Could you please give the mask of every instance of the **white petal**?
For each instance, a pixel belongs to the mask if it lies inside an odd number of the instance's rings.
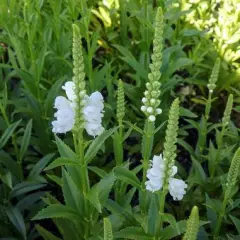
[[[170,176],[173,177],[177,172],[177,167],[175,166],[172,167],[172,172]]]
[[[104,129],[101,124],[90,123],[86,123],[85,126],[85,128],[88,134],[94,137],[100,135],[104,130]]]
[[[54,108],[60,109],[58,108],[64,108],[69,106],[69,102],[66,98],[62,96],[58,96],[58,98],[57,96],[54,102]]]
[[[67,96],[70,101],[74,101],[76,98],[76,96],[74,90],[75,85],[74,82],[70,81],[68,81],[68,83],[67,81],[63,87],[62,87],[65,91]]]

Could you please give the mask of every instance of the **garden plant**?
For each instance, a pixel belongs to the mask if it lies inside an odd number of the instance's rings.
[[[240,0],[234,0],[77,0],[0,0],[0,240],[83,240],[111,240],[115,239],[158,240],[178,239],[189,240],[240,240],[240,195],[239,191],[240,147],[239,117],[240,107],[240,58]]]

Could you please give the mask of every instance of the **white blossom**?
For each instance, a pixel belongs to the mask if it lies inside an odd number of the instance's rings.
[[[186,192],[185,188],[187,188],[187,184],[182,180],[174,178],[170,178],[169,183],[169,192],[171,196],[172,196],[174,200],[182,200],[182,199]]]
[[[148,181],[146,181],[145,186],[146,184],[146,189],[152,192],[154,192],[162,189],[165,173],[165,163],[163,158],[162,155],[157,156],[155,155],[152,160],[150,165],[150,169],[148,169],[147,174]],[[173,166],[171,170],[169,181],[168,188],[170,194],[173,198],[175,200],[182,200],[183,197],[185,193],[186,193],[185,188],[187,188],[187,184],[182,180],[177,179],[172,177],[177,173],[177,167]]]
[[[94,92],[88,97],[86,97],[86,103],[84,108],[83,111],[84,118],[86,122],[85,127],[85,128],[89,135],[96,136],[101,134],[104,130],[104,129],[102,126],[102,121],[104,104],[103,103],[103,98],[100,92]]]
[[[75,111],[80,108],[76,108],[76,101],[75,103],[76,96],[74,90],[74,83],[68,80],[62,88],[66,91],[67,98],[59,96],[55,99],[54,107],[58,110],[54,115],[56,118],[56,120],[52,122],[53,128],[53,133],[65,133],[72,130],[75,122]],[[81,103],[83,111],[83,115],[85,122],[85,128],[88,134],[94,137],[101,134],[104,130],[102,124],[103,110],[104,108],[103,97],[100,92],[93,92],[90,96],[86,95],[85,91],[80,93],[83,97],[85,95],[84,99]]]
[[[57,111],[54,115],[55,118],[56,116],[56,120],[52,122],[53,129],[51,130],[55,133],[65,133],[69,131],[73,128],[75,120],[75,114],[71,105],[71,102],[64,97],[60,96],[55,99],[54,107],[58,110]]]

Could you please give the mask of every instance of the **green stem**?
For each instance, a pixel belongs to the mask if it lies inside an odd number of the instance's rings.
[[[228,198],[230,190],[228,188],[224,195],[224,201],[223,201],[220,213],[218,217],[216,226],[215,230],[214,239],[216,239],[217,240],[219,236],[220,229],[222,224],[223,218],[225,214],[225,210],[227,205]]]
[[[163,221],[164,211],[165,203],[166,191],[163,190],[160,194],[159,209],[160,220],[159,227],[160,232],[162,229]]]
[[[90,211],[88,202],[87,197],[88,191],[89,193],[90,187],[88,173],[87,163],[85,162],[84,153],[85,147],[83,135],[83,131],[82,129],[76,133],[73,133],[74,144],[75,146],[75,150],[79,157],[80,163],[80,173],[79,173],[81,181],[82,187],[82,192],[84,196],[84,206],[86,222],[85,233],[85,238],[88,239],[89,233],[89,224],[90,224],[89,220],[91,216],[90,215]]]
[[[208,120],[211,108],[212,96],[213,95],[209,92],[208,98],[205,110],[205,117],[207,123],[207,119]]]
[[[123,162],[123,127],[122,122],[119,122],[119,131],[118,129],[119,138],[117,140],[118,147],[116,148],[115,149],[115,153],[116,162],[116,166],[121,166]],[[123,197],[123,196],[125,192],[125,184],[121,183],[123,182],[119,180],[116,183],[116,195],[115,197],[118,203],[121,204]],[[116,141],[115,139],[114,141]]]
[[[213,180],[215,175],[216,169],[217,165],[218,166],[220,158],[220,153],[222,152],[220,152],[222,147],[224,132],[225,134],[225,128],[226,127],[222,126],[222,130],[221,130],[219,142],[218,147],[218,149],[215,161],[213,164],[211,174],[210,173],[211,180]]]
[[[146,202],[147,198],[146,193],[145,183],[147,179],[147,171],[149,167],[149,161],[152,149],[154,137],[154,130],[155,128],[154,123],[150,122],[147,119],[146,121],[144,131],[143,141],[142,145],[143,151],[142,156],[143,154],[143,162],[142,160],[143,168],[142,186],[143,196],[143,200],[141,204],[142,211],[144,211],[146,207]]]
[[[203,152],[206,143],[207,135],[207,124],[209,117],[210,111],[211,109],[212,95],[209,91],[208,98],[205,109],[205,116],[203,118],[202,126],[201,131],[200,131],[197,145],[196,150],[197,155],[201,156]]]

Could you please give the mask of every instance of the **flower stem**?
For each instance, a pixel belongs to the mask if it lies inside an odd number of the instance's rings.
[[[86,219],[90,219],[90,211],[88,202],[87,197],[86,197],[90,189],[87,164],[86,164],[84,156],[84,151],[85,147],[83,135],[83,129],[80,129],[78,132],[73,134],[74,143],[75,147],[75,150],[79,157],[80,162],[79,177],[80,177],[82,186],[81,185],[83,196],[84,194],[84,203],[85,217]],[[86,221],[85,233],[85,237],[88,238],[89,234],[89,223],[90,222]]]
[[[165,203],[166,191],[164,190],[160,193],[159,208],[159,212],[160,218],[159,229],[161,232],[162,228],[163,222],[164,211]]]
[[[149,122],[148,119],[145,124],[144,131],[144,133],[142,145],[142,149],[143,163],[142,161],[143,166],[143,170],[142,185],[143,194],[142,211],[144,211],[146,207],[146,191],[145,184],[147,177],[146,178],[148,167],[149,169],[149,160],[152,150],[153,143],[154,137],[154,131],[155,127],[153,122]]]
[[[222,224],[223,218],[225,214],[225,211],[227,204],[229,193],[228,195],[229,191],[227,190],[224,195],[224,199],[222,205],[220,213],[218,217],[215,230],[214,239],[216,239],[217,240],[219,236],[220,229]]]

